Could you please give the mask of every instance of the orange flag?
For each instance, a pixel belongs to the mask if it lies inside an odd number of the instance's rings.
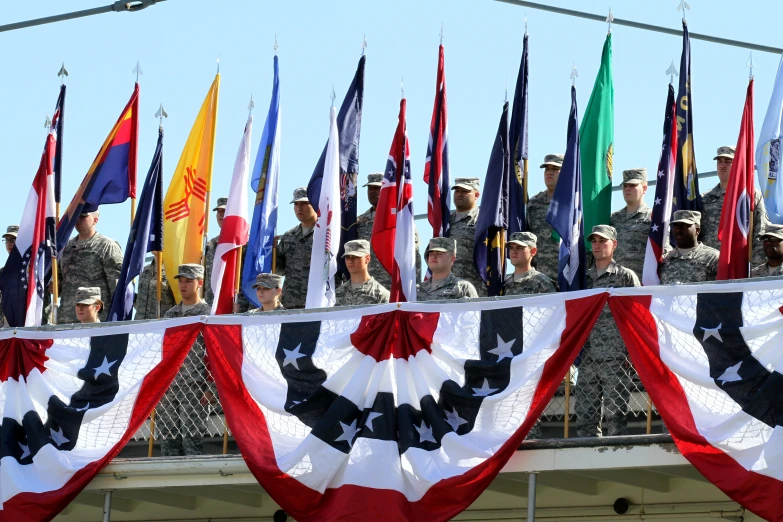
[[[195,121],[176,168],[164,200],[164,235],[163,260],[170,286],[177,302],[182,301],[175,278],[180,264],[189,263],[202,263],[203,242],[206,222],[208,218],[207,197],[211,189],[215,133],[217,119],[220,76],[218,73],[214,80]]]

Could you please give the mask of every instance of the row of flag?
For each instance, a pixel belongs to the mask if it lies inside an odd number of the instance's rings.
[[[68,242],[80,214],[97,207],[136,199],[139,84],[106,139],[63,216],[59,216],[66,86],[61,86],[50,130],[21,222],[19,236],[0,279],[5,314],[11,326],[39,324],[45,293],[53,274],[52,263]],[[134,293],[132,282],[141,272],[147,252],[160,252],[170,279],[181,263],[201,263],[208,232],[208,199],[211,189],[220,82],[218,73],[204,99],[164,197],[162,187],[163,132],[162,127],[128,239],[122,272],[110,311],[111,320],[130,320]],[[574,86],[569,117],[565,159],[547,218],[561,242],[558,283],[563,291],[585,288],[585,230],[609,222],[614,148],[614,94],[612,74],[612,35],[608,33],[603,47],[601,63],[584,117],[579,125]],[[273,243],[277,224],[281,126],[279,62],[274,56],[272,96],[254,166],[250,172],[250,143],[253,119],[249,115],[236,160],[224,223],[220,233],[211,282],[215,292],[214,312],[228,314],[239,291],[258,306],[252,286],[257,274],[274,270]],[[332,107],[329,138],[306,189],[317,216],[307,307],[333,306],[337,273],[347,274],[342,258],[343,244],[356,237],[358,171],[366,56],[362,56],[339,111]],[[529,35],[525,34],[512,111],[506,101],[489,161],[475,237],[474,264],[490,295],[501,295],[505,270],[505,238],[511,233],[527,230],[528,86]],[[783,224],[783,184],[777,182],[781,171],[780,142],[783,125],[783,60],[757,148],[753,136],[753,80],[749,83],[746,104],[719,231],[722,243],[720,278],[747,277],[748,246],[752,232],[754,162],[771,221]],[[694,152],[689,33],[684,20],[678,94],[669,86],[653,217],[643,275],[644,284],[657,283],[657,269],[668,241],[668,221],[673,211],[702,209]],[[406,102],[403,98],[385,173],[371,243],[379,260],[392,276],[391,296],[394,301],[415,301],[413,198],[406,124]],[[434,237],[449,236],[450,203],[445,50],[439,47],[435,97],[424,174],[428,195],[428,217]],[[251,188],[255,195],[253,214],[250,218],[247,201]],[[178,285],[169,285],[179,302]]]

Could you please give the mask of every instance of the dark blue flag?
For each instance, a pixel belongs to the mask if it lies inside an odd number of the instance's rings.
[[[356,239],[357,205],[357,185],[359,165],[359,148],[363,100],[364,76],[366,57],[362,56],[359,61],[355,75],[350,85],[337,115],[337,124],[340,156],[341,224],[342,230],[338,255],[338,271],[348,278],[348,273],[342,256],[344,252],[344,244],[348,241]],[[313,208],[318,212],[326,151],[326,144],[307,187],[308,198]]]
[[[528,160],[528,35],[525,33],[523,41],[523,52],[516,85],[509,134],[512,162],[514,174],[511,178],[509,184],[509,219],[508,234],[527,230],[526,206],[527,202],[527,181],[524,177],[528,174],[524,171],[524,160]]]
[[[560,291],[573,291],[586,289],[586,272],[582,197],[581,193],[582,179],[579,141],[578,114],[575,87],[571,88],[571,109],[569,117],[567,136],[567,147],[562,167],[546,219],[561,238],[559,258],[558,281]]]
[[[676,109],[677,133],[677,157],[676,162],[672,212],[679,210],[692,210],[701,211],[702,203],[695,160],[695,152],[693,140],[692,105],[692,87],[690,71],[690,44],[687,23],[683,19],[683,41]]]
[[[135,293],[132,282],[143,270],[146,253],[153,251],[162,251],[163,245],[163,218],[162,163],[163,129],[161,127],[156,148],[143,188],[134,220],[130,232],[121,271],[113,297],[107,321],[124,321],[131,320]]]
[[[61,199],[61,182],[62,160],[62,154],[64,143],[64,120],[66,89],[66,85],[62,83],[55,110],[52,120],[52,127],[55,131],[57,144],[54,159],[53,173],[54,177],[54,194],[56,203],[60,203]]]
[[[492,149],[484,184],[485,189],[477,220],[474,239],[474,266],[487,287],[489,297],[502,295],[503,281],[505,272],[505,237],[509,215],[509,181],[511,170],[509,144],[508,109],[510,105],[505,101],[496,137]]]

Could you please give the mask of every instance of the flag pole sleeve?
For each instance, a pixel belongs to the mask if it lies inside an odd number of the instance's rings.
[[[154,255],[156,262],[156,317],[159,318],[161,317],[162,285],[162,257],[160,251],[155,251]]]

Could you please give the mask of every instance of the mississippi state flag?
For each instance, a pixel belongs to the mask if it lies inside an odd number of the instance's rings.
[[[41,325],[44,295],[47,290],[48,280],[51,276],[51,262],[55,245],[55,208],[53,168],[56,145],[56,136],[54,123],[47,137],[43,153],[28,196],[15,245],[10,253],[0,278],[0,290],[3,296],[2,305],[9,327]]]
[[[7,330],[0,334],[0,408],[3,412],[0,437],[0,522],[49,521],[65,508],[94,477],[120,450],[145,421],[170,384],[200,329],[197,318],[166,323],[158,323],[52,332],[53,339],[42,338],[40,332]]]
[[[241,274],[240,269],[240,248],[248,243],[249,234],[248,187],[248,174],[250,159],[250,146],[253,118],[249,115],[238,152],[228,196],[223,223],[216,248],[211,279],[212,288],[215,296],[212,305],[212,314],[229,314],[233,312],[233,305]]]
[[[359,316],[356,310],[323,312],[305,316],[212,318],[203,329],[226,419],[247,464],[261,485],[286,512],[298,521],[437,521],[450,519],[469,506],[488,485],[516,450],[550,399],[587,336],[607,297],[603,292],[576,299],[558,295],[499,302],[429,306],[411,303],[380,305],[369,315]]]
[[[772,282],[661,288],[647,290],[614,290],[625,297],[610,297],[609,303],[633,363],[680,451],[696,469],[731,498],[766,520],[783,521],[783,414],[781,409],[783,325],[783,281]]]
[[[721,242],[720,255],[717,276],[717,280],[742,279],[749,277],[750,250],[749,245],[752,240],[751,233],[751,221],[754,209],[754,173],[755,169],[754,158],[753,95],[753,78],[749,83],[734,160],[732,164],[718,231],[718,238]],[[757,223],[753,226],[760,226],[763,224]]]
[[[450,197],[447,106],[445,67],[445,51],[444,46],[440,44],[436,83],[436,90],[427,151],[424,170],[424,181],[428,186],[428,220],[433,230],[433,237],[448,237],[450,225]]]
[[[390,302],[406,301],[411,302],[416,300],[416,278],[414,238],[413,188],[410,167],[410,153],[406,123],[406,98],[400,101],[400,110],[398,123],[390,150],[385,171],[372,233],[372,246],[380,263],[391,275]]]

